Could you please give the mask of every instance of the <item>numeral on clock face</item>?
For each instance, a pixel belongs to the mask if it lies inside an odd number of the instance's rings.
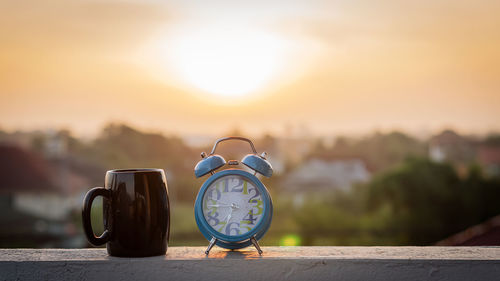
[[[203,212],[206,222],[215,230],[220,233],[231,236],[242,235],[253,229],[258,223],[263,214],[263,205],[262,196],[258,188],[253,185],[249,180],[244,177],[237,175],[229,175],[220,178],[209,186],[206,191],[203,198]]]

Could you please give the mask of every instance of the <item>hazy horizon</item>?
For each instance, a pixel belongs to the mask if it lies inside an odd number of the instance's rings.
[[[9,129],[0,125],[0,130],[10,134],[20,133],[22,134],[39,133],[49,134],[64,130],[69,131],[73,136],[81,139],[90,141],[98,137],[106,127],[112,124],[117,125],[125,125],[144,133],[157,133],[166,136],[172,136],[179,137],[191,144],[195,145],[203,145],[212,144],[214,140],[224,136],[235,135],[246,136],[252,138],[259,138],[269,136],[280,138],[290,138],[294,139],[311,138],[320,138],[327,142],[332,141],[339,137],[358,138],[362,138],[371,136],[375,134],[387,134],[395,132],[402,133],[421,140],[426,140],[445,131],[450,130],[462,136],[476,138],[483,138],[492,135],[500,135],[500,130],[493,130],[482,132],[468,132],[449,126],[445,126],[435,130],[428,130],[424,129],[413,131],[402,128],[389,128],[385,129],[377,128],[369,129],[365,131],[353,132],[329,131],[321,133],[314,133],[307,126],[299,125],[284,124],[281,129],[275,130],[250,131],[238,126],[228,127],[228,129],[219,132],[205,133],[181,133],[171,130],[163,130],[158,128],[137,126],[131,123],[117,120],[113,120],[100,125],[93,133],[83,133],[73,130],[71,127],[65,126],[40,127],[31,129],[25,129],[17,128]]]

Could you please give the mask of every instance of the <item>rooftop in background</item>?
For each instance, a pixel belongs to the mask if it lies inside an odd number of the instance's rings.
[[[51,161],[35,152],[13,145],[0,145],[0,193],[10,193],[29,192],[33,193],[46,192],[50,192],[60,194],[69,194],[81,192],[83,188],[87,189],[89,184],[87,179],[76,172],[65,162],[56,162],[60,160]]]
[[[36,154],[15,146],[0,146],[0,177],[2,184],[0,184],[0,192],[39,191],[58,191],[56,187],[51,180],[51,176],[50,163],[40,156]]]
[[[500,215],[478,225],[473,226],[465,230],[450,237],[440,241],[435,244],[438,246],[500,246]]]

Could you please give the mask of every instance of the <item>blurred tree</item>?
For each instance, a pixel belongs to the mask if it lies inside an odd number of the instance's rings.
[[[482,178],[478,167],[472,167],[466,180],[461,180],[451,165],[444,163],[434,163],[427,159],[417,158],[410,158],[398,167],[377,177],[367,186],[369,194],[369,206],[371,211],[378,208],[389,207],[391,215],[386,222],[386,228],[394,231],[394,243],[405,245],[428,245],[464,229],[469,226],[479,223],[490,217],[500,213],[500,206],[494,198],[498,199],[500,195],[500,185],[496,182]]]
[[[369,193],[369,206],[374,207],[389,206],[391,211],[391,217],[386,226],[393,231],[397,244],[425,245],[436,241],[461,229],[462,204],[460,199],[460,184],[458,176],[450,165],[434,163],[426,159],[411,158],[407,160],[404,164],[395,169],[376,178],[368,185]]]
[[[337,192],[323,195],[319,198],[308,198],[302,206],[294,211],[293,215],[305,245],[430,245],[468,227],[482,222],[500,213],[500,205],[497,200],[500,196],[500,179],[484,179],[479,166],[470,166],[467,178],[461,179],[450,164],[433,162],[425,158],[408,158],[401,164],[377,176],[369,183],[357,186],[346,192]]]
[[[46,143],[46,138],[44,135],[40,134],[37,134],[33,136],[31,140],[31,146],[33,150],[41,154],[43,154]]]
[[[484,142],[484,144],[489,145],[496,145],[494,146],[500,145],[500,135],[499,133],[495,133],[487,136]]]
[[[135,129],[125,124],[109,124],[103,130],[96,140],[89,144],[83,149],[79,150],[77,155],[79,159],[85,159],[93,163],[104,170],[123,168],[160,168],[165,169],[170,192],[172,197],[178,200],[192,202],[199,186],[194,179],[193,170],[195,164],[199,158],[199,154],[185,144],[183,140],[174,136],[167,137],[160,133],[144,132]]]

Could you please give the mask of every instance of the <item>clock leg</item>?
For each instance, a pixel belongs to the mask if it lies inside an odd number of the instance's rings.
[[[205,252],[206,255],[208,255],[210,251],[215,244],[217,240],[215,237],[213,237],[210,242]]]
[[[261,255],[262,255],[263,252],[260,247],[257,240],[256,241],[255,237],[252,237],[250,240],[257,250],[260,256]]]

